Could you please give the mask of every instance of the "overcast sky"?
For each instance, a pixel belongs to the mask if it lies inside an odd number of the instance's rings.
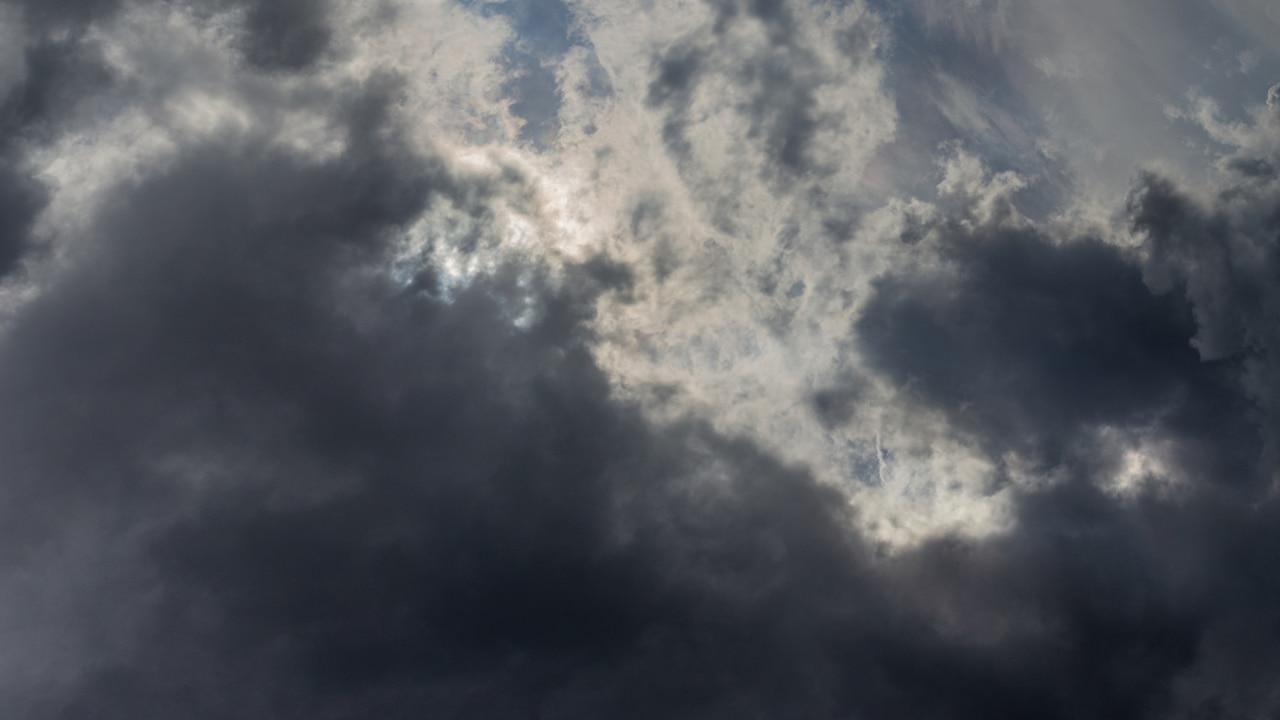
[[[818,719],[1248,720],[1280,717],[1280,84],[1280,4],[1259,0],[0,0],[0,717],[17,720]]]

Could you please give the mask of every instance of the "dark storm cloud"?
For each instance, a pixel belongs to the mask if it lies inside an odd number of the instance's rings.
[[[1033,231],[990,227],[971,230],[941,229],[942,270],[881,278],[858,328],[863,351],[878,370],[919,401],[942,410],[1000,460],[1012,450],[1045,471],[1066,471],[1056,488],[1024,495],[1017,503],[1015,533],[985,542],[939,541],[898,559],[890,568],[900,592],[939,613],[930,618],[964,660],[958,675],[941,672],[925,684],[942,700],[938,716],[1234,718],[1267,716],[1278,708],[1270,684],[1280,662],[1280,626],[1270,608],[1280,594],[1280,577],[1264,558],[1275,541],[1276,502],[1264,496],[1275,464],[1261,450],[1274,431],[1274,405],[1259,412],[1252,390],[1260,377],[1276,376],[1269,352],[1248,363],[1198,352],[1191,341],[1214,333],[1200,309],[1203,283],[1253,296],[1276,276],[1258,268],[1259,285],[1224,277],[1220,265],[1185,262],[1182,272],[1207,275],[1151,289],[1140,260],[1093,240],[1056,243]],[[1215,246],[1227,237],[1224,208],[1213,221],[1164,181],[1144,176],[1132,202],[1134,224],[1151,235],[1151,264],[1176,263],[1180,253],[1217,258]],[[1098,486],[1116,468],[1098,428],[1134,428],[1174,444],[1165,461],[1190,479],[1176,500],[1149,494],[1121,502]],[[1244,215],[1267,226],[1270,210],[1254,206]],[[1183,238],[1180,252],[1169,246],[1171,232]]]
[[[149,408],[147,402],[175,402],[179,398],[130,392],[129,378],[152,378],[158,388],[198,387],[219,378],[201,364],[225,356],[230,370],[244,369],[247,375],[222,379],[244,387],[274,379],[253,373],[287,372],[269,363],[242,367],[238,349],[273,338],[285,344],[311,331],[300,307],[296,324],[288,323],[287,303],[307,300],[328,263],[344,252],[354,262],[373,259],[378,231],[410,218],[425,203],[430,163],[409,165],[384,155],[398,149],[368,137],[381,127],[381,103],[372,101],[347,107],[351,148],[341,164],[306,166],[284,155],[256,162],[252,156],[265,150],[254,145],[192,148],[180,172],[141,186],[138,194],[109,201],[94,231],[109,240],[93,247],[5,336],[4,386],[15,407],[25,407],[25,423],[4,438],[12,458],[59,459],[47,477],[14,478],[18,488],[30,482],[49,492],[61,481],[85,480],[104,456],[118,456],[115,434],[125,432],[141,437],[164,426],[163,408]],[[56,451],[28,442],[43,436],[76,444]],[[109,486],[87,483],[82,492],[109,491]],[[171,312],[158,318],[149,314],[150,308],[167,307]],[[88,402],[106,392],[120,402]],[[139,423],[126,430],[109,415]],[[6,512],[28,514],[24,507],[14,504]]]
[[[46,191],[9,159],[0,160],[0,277],[7,275],[12,271],[30,245],[29,233],[36,216],[45,203]]]
[[[1100,428],[1166,427],[1192,445],[1212,434],[1206,450],[1217,458],[1212,468],[1222,482],[1256,481],[1248,469],[1256,454],[1256,430],[1247,418],[1248,404],[1239,394],[1231,364],[1205,363],[1190,342],[1196,331],[1189,303],[1177,292],[1156,293],[1146,286],[1140,268],[1113,247],[1088,239],[1058,245],[1033,230],[1013,230],[995,227],[973,233],[957,230],[946,233],[941,245],[947,264],[942,272],[883,277],[856,328],[871,365],[930,404],[945,409],[958,426],[971,429],[997,456],[1014,448],[1041,462],[1058,463],[1076,453],[1093,454],[1089,433]]]
[[[113,79],[102,58],[100,48],[93,43],[72,37],[63,39],[41,38],[27,45],[24,54],[25,77],[10,92],[3,105],[3,110],[7,143],[11,145],[24,141],[37,142],[52,140],[62,128],[60,124],[73,118],[79,104],[91,98],[98,92],[111,86]]]
[[[1275,542],[1278,506],[1269,493],[1275,470],[1276,363],[1274,306],[1280,202],[1267,174],[1254,171],[1277,160],[1243,153],[1227,165],[1241,174],[1241,184],[1228,184],[1212,207],[1203,207],[1169,181],[1150,174],[1139,177],[1128,207],[1133,228],[1147,241],[1139,257],[1086,238],[1057,243],[1033,230],[939,224],[940,269],[892,273],[881,279],[858,327],[862,349],[874,367],[915,400],[941,410],[1000,460],[1011,452],[1063,477],[1053,489],[1023,495],[1017,503],[1015,533],[986,542],[940,541],[900,559],[892,571],[912,587],[906,594],[943,610],[952,640],[983,638],[976,667],[995,671],[972,682],[998,693],[1005,717],[1265,718],[1280,706],[1271,682],[1280,663],[1280,625],[1272,608],[1280,592],[1280,576],[1264,557]],[[1187,478],[1174,500],[1149,491],[1123,502],[1099,488],[1116,468],[1100,429],[1136,429],[1173,447],[1160,460]],[[966,693],[946,706],[954,712],[973,700]],[[1018,670],[1002,676],[1009,657],[1017,658]]]
[[[1132,228],[1147,240],[1146,272],[1154,284],[1179,288],[1194,304],[1196,327],[1194,343],[1205,358],[1234,358],[1245,366],[1245,385],[1251,399],[1263,412],[1272,462],[1279,458],[1280,448],[1275,445],[1276,415],[1280,408],[1280,281],[1280,189],[1276,186],[1274,169],[1280,157],[1243,150],[1226,165],[1241,177],[1223,188],[1210,206],[1205,207],[1168,180],[1151,173],[1142,175],[1128,201]],[[1274,109],[1261,131],[1273,134],[1280,122]]]
[[[74,112],[78,104],[111,82],[110,76],[102,67],[97,49],[90,44],[71,39],[40,39],[28,45],[23,54],[24,74],[0,99],[0,278],[15,270],[24,253],[32,249],[33,241],[30,235],[34,221],[47,202],[48,192],[25,166],[24,159],[27,146],[53,139],[66,118]]]
[[[242,8],[244,12],[242,50],[247,60],[253,65],[270,70],[298,70],[306,67],[318,60],[329,44],[331,31],[326,20],[327,0],[229,0],[230,6]]]
[[[1271,608],[1280,597],[1280,577],[1265,558],[1276,539],[1276,503],[1255,505],[1228,493],[1199,489],[1179,503],[1148,498],[1121,504],[1085,483],[1069,482],[1020,501],[1017,533],[983,543],[938,542],[902,559],[897,569],[911,596],[940,613],[944,635],[969,654],[965,672],[951,678],[939,672],[938,684],[953,696],[938,717],[1161,718],[1266,718],[1278,710],[1271,679],[1280,665],[1280,627]]]

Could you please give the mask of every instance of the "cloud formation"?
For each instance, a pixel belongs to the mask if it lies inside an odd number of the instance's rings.
[[[881,2],[453,0],[118,2],[0,4],[0,709],[19,720],[281,718],[1256,718],[1280,713],[1280,572],[1275,569],[1280,378],[1280,119],[1268,6],[1244,1],[1175,5],[1155,32],[1138,32],[1149,3],[1087,4],[1069,18],[1051,4]],[[1194,71],[1168,64],[1173,39],[1208,59]],[[1234,78],[1211,96],[1204,77]]]

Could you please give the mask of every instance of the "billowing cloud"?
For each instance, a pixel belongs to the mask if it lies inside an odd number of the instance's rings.
[[[1264,3],[1086,3],[1068,13],[1050,3],[526,0],[12,2],[0,7],[0,709],[19,720],[434,717],[553,718],[1257,718],[1280,713],[1280,573],[1274,567],[1280,399],[1280,137],[1273,13]]]

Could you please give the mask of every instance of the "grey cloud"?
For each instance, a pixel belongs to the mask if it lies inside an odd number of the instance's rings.
[[[934,226],[938,264],[927,270],[891,272],[880,280],[857,328],[862,350],[875,369],[915,401],[940,410],[999,460],[1013,452],[1061,478],[1053,489],[1022,494],[1017,504],[1017,532],[985,542],[933,542],[895,567],[917,584],[908,595],[947,609],[952,638],[979,638],[1019,659],[1021,670],[1004,695],[1011,716],[1042,716],[1044,708],[1015,704],[1044,692],[1059,699],[1048,717],[1258,718],[1275,712],[1277,700],[1266,679],[1277,664],[1277,627],[1270,609],[1280,585],[1263,558],[1274,534],[1276,503],[1268,494],[1276,466],[1274,318],[1277,201],[1269,168],[1276,158],[1241,152],[1227,166],[1239,172],[1207,208],[1168,180],[1149,173],[1139,177],[1127,206],[1132,227],[1147,242],[1140,252],[1126,253],[1091,239],[1054,240],[1031,228]],[[1127,427],[1168,443],[1164,461],[1191,483],[1172,498],[1148,491],[1121,502],[1103,488],[1117,460],[1097,433]],[[1058,693],[1077,682],[1079,692]],[[981,683],[998,687],[998,675]],[[1047,648],[1072,648],[1059,656]]]
[[[240,48],[246,60],[254,67],[265,70],[298,70],[313,64],[327,48],[331,36],[326,17],[329,0],[215,0],[207,3],[194,2],[188,4],[197,12],[232,9],[242,13]],[[71,30],[74,36],[91,23],[108,19],[133,5],[147,5],[158,0],[18,0],[14,3],[21,9],[24,20],[37,32],[62,32]]]
[[[24,75],[0,100],[0,278],[15,270],[23,256],[34,247],[31,233],[35,220],[47,203],[48,191],[30,172],[24,161],[28,146],[53,139],[83,101],[111,82],[110,75],[102,68],[97,50],[93,45],[72,39],[61,40],[45,39],[28,45],[24,53]]]
[[[1253,506],[1211,491],[1176,504],[1149,498],[1123,506],[1084,483],[1067,483],[1047,492],[1026,497],[1018,508],[1019,532],[985,543],[934,543],[901,564],[915,597],[945,613],[947,635],[973,653],[970,663],[988,672],[967,685],[969,703],[983,701],[976,688],[991,688],[999,697],[985,711],[1012,717],[1223,718],[1268,716],[1277,709],[1267,676],[1276,666],[1277,628],[1268,607],[1277,597],[1276,574],[1266,566],[1262,549],[1274,541],[1275,503]]]
[[[1256,455],[1256,431],[1245,418],[1248,403],[1238,394],[1231,365],[1206,364],[1190,343],[1196,331],[1189,304],[1177,292],[1155,293],[1146,286],[1140,269],[1114,248],[1089,238],[1059,245],[1033,231],[993,228],[972,232],[952,231],[941,242],[944,271],[882,278],[856,329],[871,365],[926,402],[945,409],[958,426],[972,428],[997,456],[1013,448],[1049,465],[1067,460],[1076,452],[1092,453],[1082,435],[1100,427],[1143,427],[1154,423],[1174,429],[1192,445],[1205,433],[1213,433],[1212,452],[1219,456],[1213,471],[1223,482],[1255,482],[1248,461]]]
[[[53,490],[63,481],[89,480],[102,455],[118,456],[112,436],[126,429],[108,418],[117,411],[140,436],[163,427],[163,418],[146,407],[146,394],[132,395],[127,379],[151,376],[159,386],[203,387],[202,362],[225,355],[230,367],[252,373],[288,372],[278,365],[241,366],[237,348],[267,340],[273,321],[292,328],[275,339],[288,344],[288,332],[306,335],[308,328],[284,322],[290,295],[314,291],[325,262],[342,253],[373,253],[380,230],[411,218],[426,199],[429,164],[409,165],[386,156],[396,148],[370,139],[380,124],[379,102],[355,103],[348,109],[351,149],[340,164],[306,168],[287,156],[254,161],[264,148],[254,146],[193,148],[181,174],[151,181],[135,195],[110,201],[94,231],[112,241],[93,246],[6,335],[4,384],[15,407],[25,408],[25,422],[4,439],[13,458],[35,456],[58,461],[42,471],[37,460],[10,487]],[[111,489],[91,482],[76,489],[62,488],[71,498]],[[57,450],[29,443],[42,435],[73,443]],[[227,379],[233,384],[271,383],[273,377],[249,375]],[[5,513],[34,520],[40,516],[15,501]],[[168,314],[152,319],[145,308],[168,307]],[[104,392],[120,401],[82,402]],[[268,208],[280,208],[261,220],[254,219]]]
[[[25,77],[4,100],[3,111],[8,144],[15,146],[25,141],[38,143],[52,139],[62,129],[61,124],[73,120],[80,105],[113,84],[114,79],[104,65],[100,49],[93,43],[73,39],[42,38],[29,44],[25,50]]]
[[[1268,161],[1257,158],[1235,158],[1228,162],[1228,168],[1248,178],[1254,178],[1267,180],[1272,179],[1276,176],[1276,169]]]
[[[232,5],[244,6],[243,50],[246,58],[251,64],[267,69],[297,70],[309,66],[319,58],[328,46],[331,32],[326,21],[327,0],[277,0],[265,2],[260,0],[232,0]]]
[[[1145,268],[1152,282],[1183,289],[1194,305],[1196,328],[1194,342],[1201,355],[1207,358],[1232,358],[1244,366],[1244,386],[1252,402],[1261,410],[1272,464],[1280,452],[1274,441],[1276,411],[1280,410],[1280,369],[1277,365],[1277,353],[1280,349],[1276,309],[1280,291],[1276,278],[1280,263],[1280,191],[1276,189],[1274,172],[1258,172],[1257,168],[1273,168],[1279,159],[1273,153],[1262,158],[1244,150],[1228,164],[1243,175],[1242,182],[1227,184],[1210,207],[1204,207],[1168,180],[1151,173],[1142,175],[1128,201],[1133,229],[1146,239],[1148,255]],[[1274,126],[1262,128],[1263,132],[1274,131]]]
[[[22,9],[25,19],[38,27],[82,27],[87,23],[113,14],[122,7],[122,0],[16,0],[15,4]]]
[[[1088,238],[1056,242],[1032,229],[937,226],[938,267],[882,277],[857,328],[862,351],[875,369],[915,401],[942,411],[1000,462],[1012,452],[1060,478],[1054,487],[1019,495],[1014,533],[982,542],[940,540],[898,559],[890,573],[910,588],[903,594],[942,614],[930,617],[975,674],[929,686],[947,699],[939,716],[1223,718],[1268,716],[1278,705],[1267,678],[1276,666],[1277,628],[1270,610],[1280,584],[1263,557],[1273,540],[1276,505],[1267,492],[1275,468],[1273,393],[1276,365],[1262,324],[1274,283],[1270,260],[1223,251],[1222,243],[1245,242],[1274,247],[1273,215],[1271,200],[1243,206],[1231,191],[1216,212],[1202,210],[1165,180],[1144,176],[1130,203],[1133,223],[1149,240],[1146,260]],[[1122,502],[1104,489],[1117,461],[1098,432],[1128,427],[1170,443],[1166,462],[1190,480],[1173,498],[1148,491]],[[958,688],[986,688],[1000,698],[998,711]]]
[[[31,149],[48,143],[83,118],[80,111],[116,82],[101,55],[101,47],[82,32],[86,24],[112,16],[125,6],[113,0],[90,0],[82,2],[58,1],[16,4],[27,27],[22,78],[0,99],[0,277],[13,271],[25,253],[34,248],[30,230],[49,197],[46,190],[30,173],[25,159]],[[313,61],[324,47],[323,2],[308,0],[284,3],[236,2],[246,11],[243,50],[249,63],[268,69],[297,69]]]
[[[0,162],[0,277],[9,274],[17,265],[30,246],[29,234],[36,216],[45,203],[46,195],[44,188],[13,164]]]

